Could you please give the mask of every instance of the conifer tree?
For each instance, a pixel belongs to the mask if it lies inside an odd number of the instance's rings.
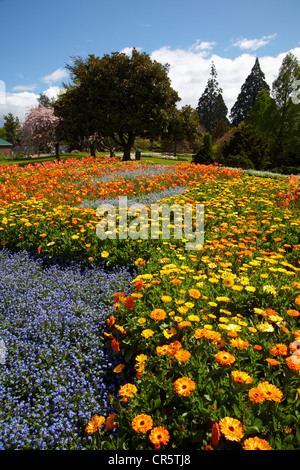
[[[222,90],[219,86],[217,79],[217,74],[215,66],[212,61],[210,77],[208,81],[205,89],[198,102],[197,110],[199,118],[201,124],[205,127],[206,131],[211,133],[217,125],[220,120],[226,118],[228,111],[223,99],[222,94]]]
[[[235,127],[237,126],[249,116],[251,108],[255,104],[257,97],[258,93],[264,89],[268,92],[270,91],[270,87],[265,81],[265,76],[260,67],[258,57],[256,60],[251,72],[247,78],[241,88],[240,94],[239,94],[235,103],[231,110],[230,117],[232,125]]]

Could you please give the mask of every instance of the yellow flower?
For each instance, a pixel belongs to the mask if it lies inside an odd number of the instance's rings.
[[[141,334],[141,336],[145,337],[143,338],[148,338],[152,336],[153,336],[154,332],[154,331],[150,329],[145,329],[147,330],[143,330]]]
[[[102,251],[101,253],[101,257],[103,258],[107,258],[109,255],[110,254],[106,251]]]
[[[168,296],[169,295],[165,295],[161,297],[162,302],[167,303],[167,302],[171,302],[172,301],[172,297]]]

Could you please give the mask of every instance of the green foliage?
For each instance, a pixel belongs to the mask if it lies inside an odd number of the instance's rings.
[[[221,119],[225,119],[227,114],[227,108],[224,102],[222,95],[222,90],[219,86],[217,80],[217,74],[216,69],[213,62],[211,68],[211,78],[209,79],[206,87],[198,102],[197,110],[200,121],[201,124],[205,127],[206,131],[211,133],[217,125]]]
[[[154,61],[145,53],[140,53],[133,49],[131,57],[124,53],[115,53],[104,55],[101,59],[90,54],[86,60],[79,57],[73,58],[73,65],[66,66],[71,74],[72,83],[65,87],[65,91],[59,98],[55,106],[57,115],[63,118],[66,131],[70,136],[89,137],[100,130],[103,137],[112,137],[116,144],[124,150],[124,160],[130,160],[130,151],[137,136],[151,138],[159,136],[165,128],[167,113],[174,108],[179,98],[177,92],[171,88],[170,81],[168,77],[168,67]]]
[[[237,128],[232,138],[226,143],[224,145],[222,149],[222,154],[225,165],[229,164],[229,160],[232,164],[234,160],[237,164],[240,159],[240,166],[243,168],[254,168],[258,170],[264,169],[267,165],[268,151],[268,146],[264,138],[250,125],[242,122]]]
[[[250,74],[246,79],[244,84],[242,85],[240,94],[239,94],[235,103],[231,110],[230,117],[233,126],[236,127],[237,126],[248,117],[251,109],[255,103],[258,93],[262,90],[270,91],[269,85],[264,81],[265,75],[261,70],[258,58],[256,60]]]
[[[196,154],[193,161],[196,164],[203,164],[207,165],[211,164],[215,162],[214,152],[212,142],[212,137],[210,133],[206,133],[203,138],[203,142],[199,150]]]

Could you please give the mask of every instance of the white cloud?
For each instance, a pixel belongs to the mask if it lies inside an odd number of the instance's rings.
[[[27,112],[29,112],[31,108],[38,106],[38,102],[39,94],[34,93],[32,92],[25,91],[17,93],[5,93],[3,101],[1,104],[0,127],[2,127],[4,121],[3,117],[9,113],[12,113],[14,116],[19,118],[20,122],[24,122]],[[61,91],[61,87],[51,86],[43,92],[43,93],[50,98],[55,98]]]
[[[238,47],[243,50],[252,50],[254,51],[266,45],[273,39],[275,39],[276,36],[276,32],[275,34],[267,36],[263,36],[262,38],[256,39],[251,39],[243,38],[236,41],[233,45],[233,46]]]
[[[11,113],[16,117],[18,117],[21,122],[23,122],[26,114],[30,109],[38,104],[37,100],[38,96],[34,93],[26,91],[22,92],[16,93],[6,93],[5,99],[5,103],[1,105],[1,113],[3,116],[9,114],[7,113]],[[0,126],[4,125],[3,124],[3,118],[4,117],[0,116],[1,121]]]
[[[13,91],[33,91],[37,86],[36,84],[32,84],[30,85],[17,85],[13,87]]]
[[[69,76],[69,74],[66,69],[59,68],[50,74],[42,78],[43,82],[44,82],[50,85],[53,83],[56,83],[61,81]]]
[[[163,64],[169,63],[169,75],[172,86],[178,93],[181,99],[178,106],[190,105],[196,109],[198,101],[204,90],[210,77],[211,61],[215,64],[218,76],[217,79],[219,84],[223,91],[223,97],[228,109],[228,116],[231,109],[234,104],[243,84],[250,73],[257,55],[244,53],[237,57],[232,59],[213,54],[207,56],[203,54],[203,50],[198,50],[192,47],[186,50],[182,49],[174,49],[166,46],[152,52],[151,58]],[[283,60],[288,51],[273,56],[265,56],[259,57],[260,66],[270,87],[277,76]],[[290,51],[300,60],[300,46]]]
[[[134,49],[135,49],[139,52],[143,51],[141,47],[126,47],[124,48],[119,52],[122,53],[123,53],[129,56],[131,56],[133,48]]]

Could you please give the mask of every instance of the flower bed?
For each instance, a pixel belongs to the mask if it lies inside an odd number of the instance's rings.
[[[81,162],[76,161],[18,168],[2,168],[0,191],[2,203],[0,222],[2,300],[0,322],[0,339],[4,339],[7,349],[5,363],[0,365],[3,400],[0,406],[0,444],[7,449],[21,448],[148,449],[299,449],[298,411],[300,390],[298,353],[300,340],[299,321],[300,288],[299,277],[299,207],[295,180],[284,178],[263,178],[216,166],[198,166],[186,163],[164,167],[134,162],[125,163],[88,158]],[[113,201],[120,194],[151,204],[155,193],[158,201],[170,204],[205,204],[205,244],[198,251],[186,251],[182,240],[109,240],[100,240],[96,234],[97,218],[95,201]],[[10,254],[9,250],[33,250],[36,260],[25,253]],[[72,261],[67,268],[57,264],[55,260]],[[41,263],[51,257],[52,261],[47,268],[42,268]]]

